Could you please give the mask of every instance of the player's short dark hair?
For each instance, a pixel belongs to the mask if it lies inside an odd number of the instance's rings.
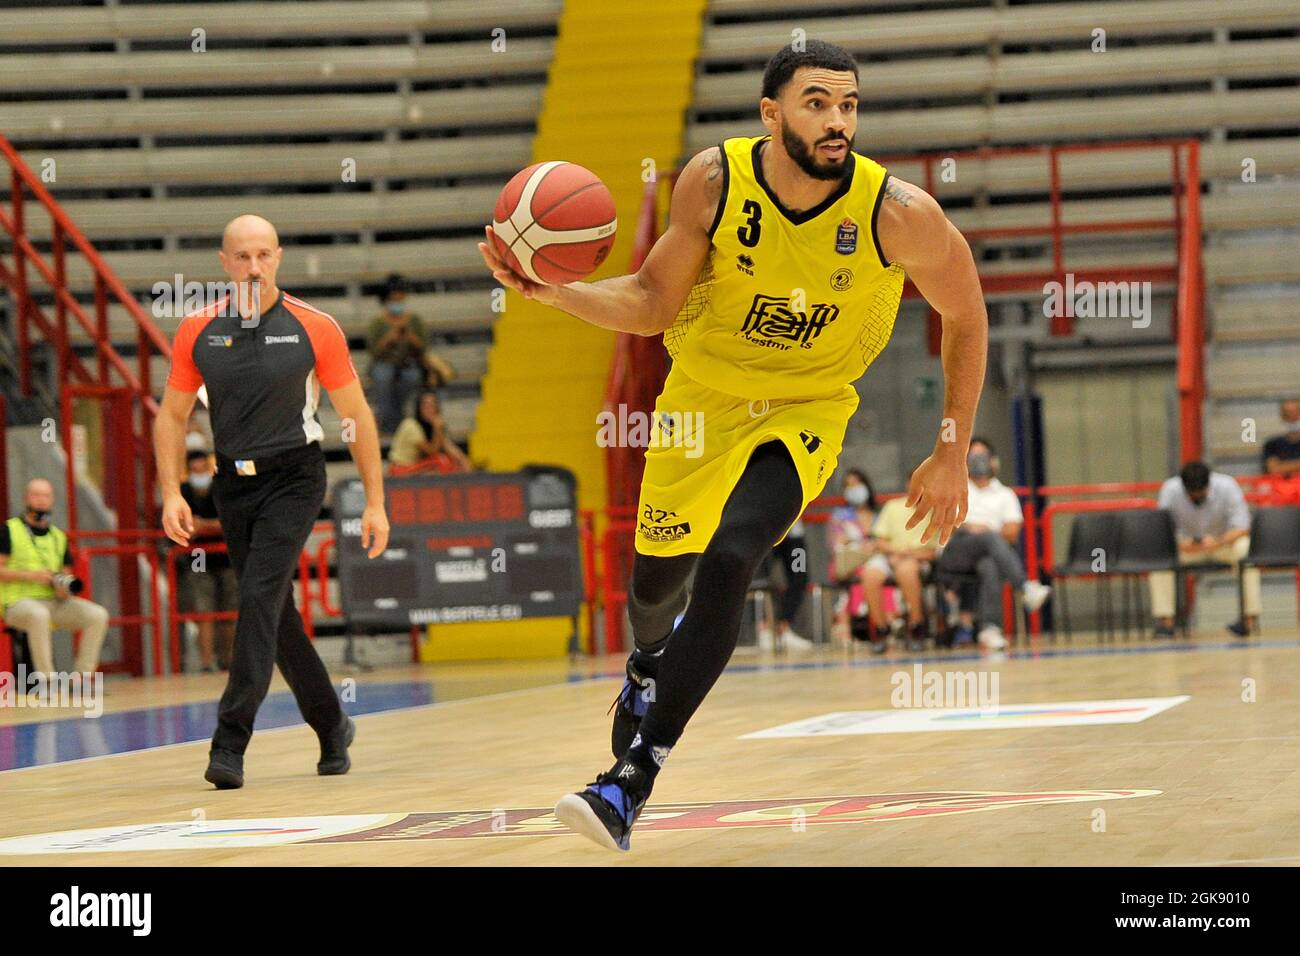
[[[806,40],[802,45],[802,50],[796,51],[792,44],[783,48],[767,62],[762,81],[761,95],[766,98],[776,98],[798,69],[804,67],[817,67],[839,71],[851,72],[858,78],[858,67],[853,55],[841,47],[819,40]]]
[[[202,459],[206,460],[209,456],[209,452],[201,449],[188,449],[186,456],[186,464],[187,468],[194,461],[198,459]]]
[[[970,441],[970,445],[981,444],[987,448],[990,456],[996,456],[997,452],[995,446],[986,437],[980,436],[973,436]]]
[[[1180,471],[1180,477],[1187,493],[1196,493],[1208,488],[1211,470],[1203,461],[1192,461],[1185,464]]]

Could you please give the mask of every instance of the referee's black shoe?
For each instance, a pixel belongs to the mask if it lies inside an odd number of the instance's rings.
[[[243,765],[243,755],[221,748],[213,748],[210,752],[209,764],[204,776],[206,781],[213,784],[217,789],[237,789],[242,787],[244,782]]]
[[[344,713],[342,722],[336,730],[327,737],[321,737],[321,757],[317,767],[319,775],[345,775],[351,767],[348,749],[355,737],[355,723]]]

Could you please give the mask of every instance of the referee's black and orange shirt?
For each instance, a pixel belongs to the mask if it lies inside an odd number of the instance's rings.
[[[216,452],[229,459],[255,459],[271,456],[324,439],[317,413],[320,386],[330,391],[344,386],[357,377],[343,331],[331,316],[282,291],[277,301],[262,314],[256,327],[245,327],[226,299],[185,317],[176,334],[168,386],[188,393],[206,387]]]

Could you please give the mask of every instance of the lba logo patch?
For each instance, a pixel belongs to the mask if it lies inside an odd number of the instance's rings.
[[[231,347],[233,342],[233,337],[229,335],[209,334],[207,338],[209,346],[222,347]]]
[[[850,255],[856,252],[858,237],[858,227],[855,221],[849,217],[844,217],[837,228],[835,246],[835,252],[844,255]]]
[[[0,840],[0,855],[224,848],[294,844],[389,843],[396,841],[514,837],[575,836],[547,808],[316,817],[165,823],[27,836]],[[1032,806],[1138,798],[1159,795],[1162,791],[1143,789],[1111,789],[1034,792],[952,791],[901,792],[865,795],[648,805],[637,824],[638,832],[768,828],[790,829],[794,821],[809,827],[842,824],[868,824]]]

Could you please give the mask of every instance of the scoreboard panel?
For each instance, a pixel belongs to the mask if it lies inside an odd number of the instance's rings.
[[[558,468],[537,468],[511,473],[431,474],[385,479],[385,499],[391,530],[387,550],[371,561],[358,540],[365,496],[360,478],[338,482],[330,493],[336,533],[340,601],[347,624],[363,629],[406,629],[413,625],[501,621],[543,616],[577,616],[583,596],[577,520],[576,485],[572,472]]]

